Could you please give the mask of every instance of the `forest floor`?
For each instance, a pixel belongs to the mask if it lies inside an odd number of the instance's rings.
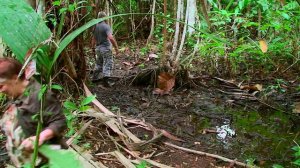
[[[289,82],[284,85],[272,82],[272,79],[264,80],[252,80],[246,85],[237,79],[236,81],[203,74],[190,74],[191,78],[187,79],[176,77],[176,84],[170,93],[160,95],[153,92],[157,86],[155,80],[157,76],[158,60],[155,55],[147,56],[140,58],[134,53],[126,53],[128,49],[123,49],[122,55],[115,59],[114,79],[115,85],[108,87],[101,81],[86,84],[92,93],[97,95],[97,99],[109,110],[122,118],[141,120],[159,130],[164,130],[175,137],[162,136],[152,141],[150,140],[154,137],[153,132],[134,124],[125,125],[127,129],[144,142],[150,142],[135,149],[129,150],[139,153],[139,157],[151,159],[152,161],[173,167],[184,168],[241,167],[229,162],[203,155],[193,153],[186,150],[200,151],[224,157],[246,163],[254,164],[260,167],[270,167],[276,163],[291,167],[290,163],[294,156],[290,149],[294,144],[293,140],[297,140],[300,131],[299,118],[300,94],[296,90],[300,83],[299,79],[284,79]],[[94,161],[99,161],[110,168],[120,168],[125,166],[117,158],[107,154],[118,149],[124,156],[132,160],[136,159],[123,148],[125,146],[119,136],[105,125],[103,121],[89,116],[80,117],[80,121],[83,125],[93,118],[91,123],[80,138],[76,140],[77,144],[92,155]],[[4,147],[5,138],[1,138],[1,145],[0,168],[8,159]],[[241,88],[242,86],[258,86],[254,90]],[[177,145],[180,149],[170,146],[165,143]],[[146,167],[142,164],[139,164],[139,168]],[[151,167],[157,167],[150,164],[146,164]],[[284,93],[279,90],[285,89]],[[262,85],[264,89],[258,87]],[[177,138],[183,141],[175,140]]]
[[[290,148],[293,144],[293,140],[297,139],[300,128],[296,123],[300,121],[298,115],[291,112],[299,109],[297,104],[300,100],[299,92],[295,92],[295,88],[299,85],[299,79],[291,82],[284,94],[274,91],[270,91],[266,93],[260,93],[261,89],[241,89],[238,81],[226,80],[220,78],[196,74],[192,80],[186,80],[176,81],[176,85],[170,93],[162,95],[153,94],[156,86],[151,77],[156,76],[155,71],[158,63],[156,58],[147,58],[139,59],[126,55],[116,58],[114,75],[116,83],[111,87],[106,87],[101,80],[88,86],[102,104],[116,114],[133,119],[139,119],[152,125],[157,129],[162,129],[183,140],[178,141],[163,137],[138,149],[142,156],[163,164],[174,167],[183,168],[238,167],[238,166],[215,158],[192,153],[166,145],[165,141],[188,149],[210,153],[246,163],[255,164],[261,167],[270,167],[274,164],[289,164],[292,158]],[[86,145],[94,157],[109,167],[125,167],[117,159],[100,154],[116,149],[117,145],[109,138],[112,133],[98,120],[94,120],[87,130],[81,143]],[[151,132],[142,128],[129,126],[128,129],[139,138],[145,141],[150,140],[153,136]],[[257,80],[250,83],[266,86],[266,82],[271,81]],[[277,140],[279,133],[284,140]],[[278,111],[284,112],[278,115]],[[145,77],[140,77],[148,73]]]

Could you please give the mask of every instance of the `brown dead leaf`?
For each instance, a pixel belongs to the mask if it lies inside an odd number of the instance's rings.
[[[174,86],[175,84],[175,77],[166,72],[162,72],[158,77],[158,81],[157,84],[158,88],[166,92],[170,92]]]
[[[263,40],[263,39],[259,41],[260,47],[263,53],[266,53],[268,49],[268,46],[265,40]]]
[[[240,87],[241,90],[258,91],[262,91],[262,85],[260,84],[257,84],[253,85],[245,85]]]

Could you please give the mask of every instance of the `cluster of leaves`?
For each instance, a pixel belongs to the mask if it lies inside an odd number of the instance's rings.
[[[90,96],[86,97],[83,97],[79,98],[79,101],[75,102],[68,100],[63,103],[64,109],[64,114],[66,115],[67,121],[68,131],[67,136],[70,136],[74,134],[76,130],[76,122],[78,118],[78,114],[79,114],[89,109],[91,107],[87,104],[89,104],[94,100],[96,96]]]
[[[202,59],[212,62],[213,68],[216,64],[220,64],[220,58],[227,58],[230,63],[229,69],[234,73],[236,73],[253,70],[254,71],[259,68],[267,72],[272,71],[282,65],[282,70],[298,60],[299,54],[297,50],[299,35],[300,6],[298,2],[294,0],[289,1],[285,1],[285,4],[278,3],[278,1],[270,0],[261,0],[257,1],[247,0],[242,0],[235,2],[220,4],[215,0],[208,0],[212,8],[209,14],[211,25],[210,31],[216,36],[227,40],[231,44],[225,44],[222,42],[214,41],[205,34],[201,35],[202,42],[199,45],[199,54]],[[265,39],[268,46],[268,50],[266,53],[262,52],[258,43],[260,39]],[[207,29],[209,32],[207,24],[202,24],[202,29]],[[198,59],[199,57],[194,58]]]

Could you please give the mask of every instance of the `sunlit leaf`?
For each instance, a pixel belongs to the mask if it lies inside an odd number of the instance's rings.
[[[78,159],[78,157],[74,152],[67,150],[62,150],[52,149],[50,145],[44,145],[40,147],[39,152],[41,153],[49,159],[49,168],[68,168],[66,167],[74,168],[81,168],[83,167],[81,163]]]
[[[51,89],[62,90],[63,90],[62,86],[58,85],[51,85]]]
[[[84,106],[90,103],[94,100],[95,100],[95,96],[96,97],[94,94],[93,96],[89,96],[84,99],[81,103],[81,104],[79,105]]]
[[[281,16],[282,16],[286,19],[288,19],[289,21],[290,17],[287,13],[283,12],[282,11]]]
[[[265,40],[260,40],[259,42],[261,50],[263,53],[266,53],[268,49],[268,46]]]

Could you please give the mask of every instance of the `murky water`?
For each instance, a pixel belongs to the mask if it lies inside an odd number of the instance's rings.
[[[254,111],[246,111],[242,109],[229,109],[221,108],[213,110],[221,115],[219,116],[224,116],[223,119],[219,117],[218,118],[210,117],[211,119],[204,120],[205,122],[199,120],[194,123],[202,126],[197,129],[210,128],[214,128],[217,132],[216,134],[202,135],[201,139],[211,139],[206,145],[213,147],[222,148],[219,150],[213,150],[216,154],[224,155],[232,159],[231,157],[236,157],[239,161],[251,163],[252,162],[261,167],[272,167],[273,164],[279,164],[285,167],[292,167],[294,166],[290,163],[295,160],[293,157],[294,152],[291,148],[300,142],[299,134],[300,128],[300,124],[297,124],[297,121],[300,121],[298,117],[280,112],[276,111],[271,112],[262,110],[258,112]]]

